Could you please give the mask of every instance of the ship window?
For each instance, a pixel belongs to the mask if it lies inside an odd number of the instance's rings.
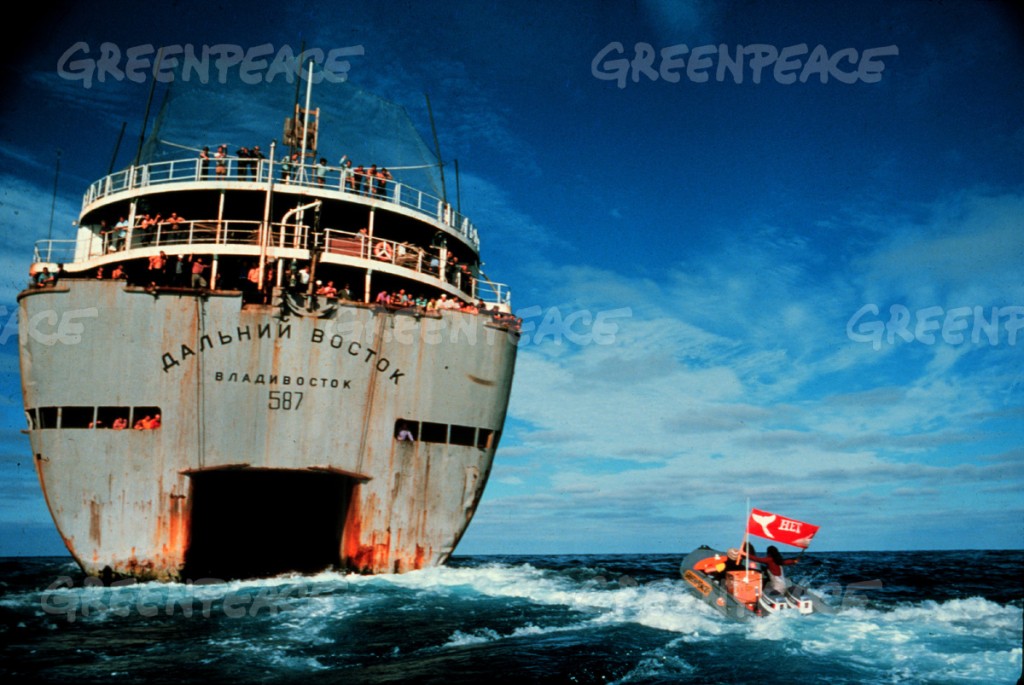
[[[428,422],[422,422],[421,427],[420,439],[425,442],[442,443],[447,443],[448,425]]]
[[[475,446],[480,449],[496,449],[501,432],[490,429],[459,425],[450,425],[428,422],[419,422],[401,418],[396,421],[394,429],[395,439],[403,429],[409,430],[415,440],[426,442],[467,446]]]
[[[94,407],[66,406],[61,408],[61,418],[60,427],[63,429],[82,429],[91,428],[94,420],[94,415],[95,411]]]
[[[160,408],[152,406],[143,406],[139,407],[134,407],[132,411],[132,427],[141,427],[139,422],[148,420],[157,422],[156,428],[158,428],[162,418]]]
[[[58,428],[58,407],[43,407],[39,409],[39,429]]]
[[[147,417],[151,420],[157,419],[156,425],[150,425],[150,428],[160,428],[161,408],[154,406],[134,407],[102,406],[98,407],[86,406],[66,406],[62,407],[43,407],[36,409],[27,409],[25,413],[30,430],[41,429],[89,429],[93,428],[106,429],[114,428],[117,421],[121,418],[124,428],[131,428]]]
[[[473,446],[475,442],[476,435],[476,429],[472,427],[456,425],[452,425],[450,435],[450,443],[454,445]]]
[[[417,440],[419,436],[419,426],[418,422],[404,419],[397,419],[395,426],[394,438],[398,438],[400,434],[403,430],[407,430],[411,433],[413,440]]]
[[[96,427],[102,429],[110,429],[115,426],[115,422],[119,419],[123,419],[125,427],[128,425],[130,411],[128,407],[100,406],[97,410],[97,422]]]

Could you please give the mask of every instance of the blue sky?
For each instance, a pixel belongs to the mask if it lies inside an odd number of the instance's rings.
[[[365,3],[321,9],[320,4],[181,3],[169,9],[65,4],[26,28],[4,62],[0,130],[0,324],[0,555],[63,553],[36,482],[23,426],[13,314],[35,241],[46,237],[54,205],[54,237],[67,237],[86,185],[106,173],[122,121],[129,122],[117,165],[126,164],[135,148],[150,83],[111,78],[88,86],[59,72],[60,57],[82,40],[95,57],[103,41],[119,46],[218,45],[363,49],[349,60],[349,83],[402,104],[429,142],[424,92],[429,93],[445,158],[459,160],[462,207],[479,228],[488,274],[512,287],[514,307],[526,322],[506,429],[489,486],[459,553],[684,552],[700,543],[735,544],[743,531],[746,502],[822,526],[811,550],[1010,548],[1024,547],[1022,352],[1024,348],[1024,122],[1022,17],[1000,3],[858,3],[638,2],[626,3]],[[278,136],[279,120],[255,122],[265,92],[294,93],[294,84],[242,84],[237,70],[206,88],[236,115],[220,122],[225,135],[242,145],[257,129]],[[717,78],[718,46],[765,46],[796,61],[789,69]],[[670,80],[632,68],[623,84],[599,76],[615,67],[597,56],[634,58],[638,44],[661,61],[704,54],[710,68],[665,67]],[[786,73],[800,74],[818,45],[836,63],[836,72],[783,84]],[[865,52],[877,49],[885,70],[856,72]],[[323,130],[322,146],[332,158],[346,151]],[[60,149],[60,176],[53,204],[54,163]]]

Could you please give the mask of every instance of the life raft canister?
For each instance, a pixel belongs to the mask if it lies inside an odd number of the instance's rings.
[[[392,256],[392,250],[389,244],[384,241],[378,241],[374,249],[374,254],[377,259],[384,261],[390,261]]]

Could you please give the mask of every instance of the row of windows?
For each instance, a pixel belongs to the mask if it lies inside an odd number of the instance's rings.
[[[398,419],[395,425],[394,437],[398,440],[408,440],[467,446],[475,446],[480,449],[496,448],[500,437],[500,432],[492,429],[457,425],[453,425],[405,419]]]
[[[62,406],[26,409],[26,414],[30,430],[43,429],[118,429],[133,428],[148,429],[159,428],[161,413],[160,407],[146,406],[133,407],[119,406]]]
[[[57,406],[26,409],[29,429],[121,429],[130,428],[151,429],[160,427],[161,408],[151,406],[125,407],[113,406]],[[492,429],[400,419],[395,423],[395,439],[476,447],[480,449],[496,448],[501,433]]]

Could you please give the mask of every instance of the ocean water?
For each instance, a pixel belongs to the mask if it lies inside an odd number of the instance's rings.
[[[789,575],[823,594],[839,611],[834,615],[777,615],[742,623],[729,622],[690,595],[678,572],[681,555],[455,557],[444,567],[394,576],[359,576],[336,573],[243,581],[179,584],[144,583],[105,587],[85,578],[69,558],[0,558],[0,677],[5,682],[158,683],[676,683],[841,684],[864,683],[1017,683],[1021,676],[1024,551],[808,553]]]

